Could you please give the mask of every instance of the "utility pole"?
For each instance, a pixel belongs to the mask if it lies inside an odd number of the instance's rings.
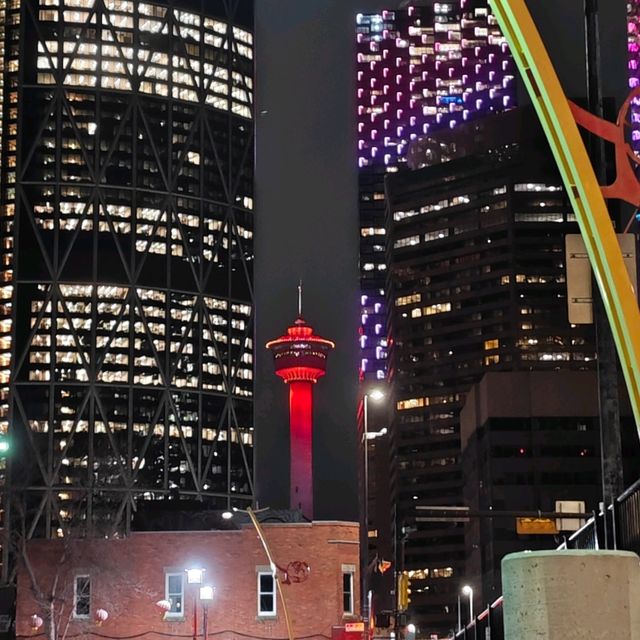
[[[599,392],[602,493],[605,510],[623,490],[622,460],[618,390],[618,371],[615,345],[599,289],[594,281],[592,286],[593,312],[596,340],[598,384]],[[595,115],[602,118],[604,114],[600,72],[600,49],[598,0],[584,0],[588,106],[589,110]],[[590,154],[596,176],[600,184],[607,184],[605,153],[603,140],[597,136],[590,135]],[[605,544],[609,542],[605,536]]]

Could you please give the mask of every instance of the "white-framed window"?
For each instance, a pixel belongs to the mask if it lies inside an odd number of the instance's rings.
[[[257,572],[257,594],[258,616],[276,616],[276,585],[275,578],[270,568],[264,569],[259,568]]]
[[[355,612],[355,593],[354,589],[355,583],[355,565],[342,565],[342,589],[343,611],[343,615],[353,615]]]
[[[91,590],[90,575],[76,575],[74,580],[73,618],[86,619],[90,617],[90,602]]]
[[[176,618],[184,616],[184,571],[180,572],[165,572],[165,598],[171,603],[171,607],[166,613],[166,617],[172,617]]]

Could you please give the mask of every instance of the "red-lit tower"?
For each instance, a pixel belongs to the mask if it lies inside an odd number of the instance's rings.
[[[313,328],[302,317],[299,303],[299,314],[293,325],[287,328],[286,334],[267,343],[266,347],[272,351],[274,357],[275,371],[289,387],[290,439],[290,508],[299,508],[307,518],[313,519],[312,433],[313,415],[313,386],[319,378],[325,375],[328,352],[336,346],[333,342],[314,334]]]

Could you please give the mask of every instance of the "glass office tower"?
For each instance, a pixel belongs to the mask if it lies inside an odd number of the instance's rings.
[[[408,156],[413,142],[439,129],[452,129],[474,118],[515,106],[515,65],[494,16],[490,13],[486,0],[452,0],[446,3],[427,0],[405,8],[358,15],[356,27],[357,51],[357,106],[360,233],[361,323],[361,378],[365,380],[383,380],[386,376],[388,341],[385,325],[386,313],[385,293],[386,267],[385,262],[384,175],[407,167]]]
[[[0,217],[3,250],[0,277],[0,427],[12,444],[4,477],[22,506],[6,515],[24,519],[29,534],[49,536],[106,534],[126,530],[140,500],[194,499],[207,509],[249,504],[252,495],[253,257],[253,3],[183,0],[148,2],[121,0],[13,0],[1,3],[4,14]]]

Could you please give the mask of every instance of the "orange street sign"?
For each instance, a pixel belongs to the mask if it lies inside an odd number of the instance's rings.
[[[526,534],[530,535],[533,534],[554,535],[558,533],[555,520],[547,518],[534,518],[520,517],[516,519],[516,528],[517,534]]]

